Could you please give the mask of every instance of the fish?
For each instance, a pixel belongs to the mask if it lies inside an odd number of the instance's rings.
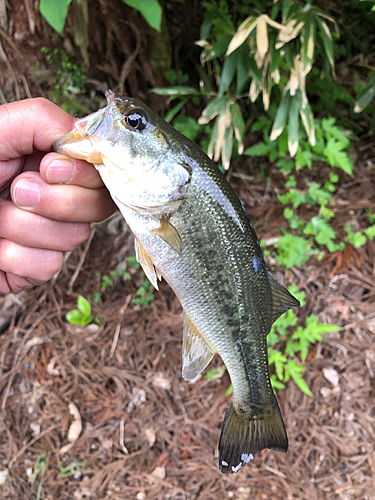
[[[219,443],[219,468],[224,473],[236,473],[264,448],[285,452],[288,448],[288,439],[280,409],[270,381],[266,338],[274,321],[288,309],[300,306],[299,302],[268,270],[254,229],[246,210],[225,177],[213,161],[193,142],[181,134],[138,99],[118,96],[109,89],[106,93],[107,106],[77,121],[72,131],[58,139],[53,146],[54,151],[73,158],[86,160],[94,165],[134,235],[136,256],[146,275],[157,290],[159,280],[165,279],[180,301],[183,311],[182,374],[186,381],[194,380],[206,367],[216,353],[220,355],[230,376],[233,392],[223,422]]]

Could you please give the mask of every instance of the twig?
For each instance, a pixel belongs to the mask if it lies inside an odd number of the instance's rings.
[[[91,232],[90,236],[86,243],[84,248],[79,262],[69,282],[67,294],[71,294],[73,285],[79,274],[85,259],[90,246],[94,235],[97,228],[93,228]]]
[[[114,337],[109,356],[111,359],[115,351],[117,345],[121,327],[122,320],[125,313],[131,300],[132,294],[129,294],[126,299],[124,306],[119,310],[120,319],[116,327],[115,333]]]
[[[12,76],[14,81],[16,97],[19,101],[21,97],[19,86],[17,80],[16,75],[10,62],[5,52],[1,43],[0,41],[0,56],[5,62],[8,69]],[[2,29],[0,27],[0,33],[2,33]]]
[[[124,425],[125,421],[126,420],[122,419],[120,421],[120,438],[119,443],[122,450],[123,450],[124,454],[129,455],[129,451],[127,449],[124,444]]]
[[[267,465],[263,464],[263,468],[282,478],[285,479],[287,479],[287,476],[283,473]]]

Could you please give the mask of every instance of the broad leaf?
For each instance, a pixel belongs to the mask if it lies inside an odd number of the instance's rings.
[[[65,25],[68,9],[68,7],[72,0],[40,0],[39,10],[49,24],[53,28],[63,37],[63,30]]]
[[[161,31],[162,8],[157,0],[123,0],[126,4],[132,7],[140,12],[148,24],[159,32]]]

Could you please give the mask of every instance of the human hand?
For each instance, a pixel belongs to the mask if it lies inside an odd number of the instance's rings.
[[[69,159],[61,155],[49,152],[54,141],[73,128],[74,118],[46,99],[38,98],[0,105],[0,293],[15,293],[25,287],[31,287],[49,280],[60,268],[63,262],[63,252],[72,250],[88,238],[90,231],[90,222],[102,221],[113,213],[116,208],[95,169],[84,161]]]

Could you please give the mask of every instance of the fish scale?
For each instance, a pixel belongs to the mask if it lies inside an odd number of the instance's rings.
[[[54,143],[54,150],[72,157],[86,159],[94,164],[135,236],[137,259],[156,288],[158,278],[163,277],[173,289],[181,303],[184,313],[183,348],[183,377],[188,380],[194,379],[207,365],[215,353],[219,354],[226,366],[232,382],[233,394],[224,419],[219,445],[219,467],[224,474],[237,472],[265,447],[286,452],[288,440],[278,404],[270,383],[266,337],[274,320],[289,308],[300,304],[268,271],[254,229],[242,204],[225,178],[211,160],[191,141],[182,135],[136,99],[117,97],[108,91],[108,106],[76,122],[75,129]]]

